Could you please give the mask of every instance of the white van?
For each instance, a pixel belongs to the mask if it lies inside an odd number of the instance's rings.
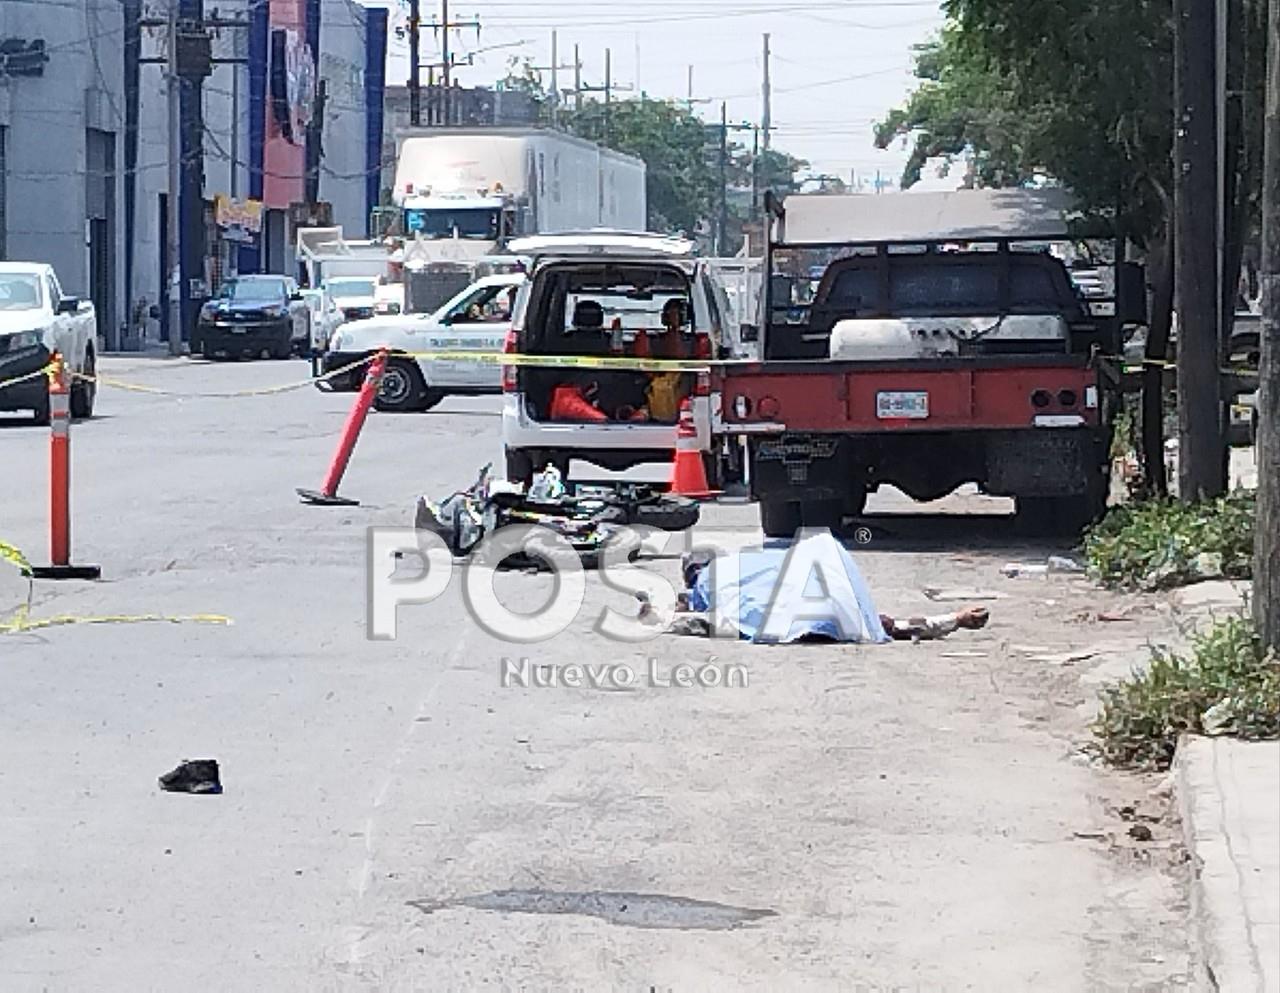
[[[548,364],[507,367],[504,373],[503,435],[508,479],[528,481],[535,470],[552,463],[569,479],[572,461],[585,462],[607,472],[594,474],[597,479],[622,470],[659,466],[664,477],[673,458],[680,404],[689,400],[710,483],[715,487],[725,465],[712,434],[712,412],[718,405],[710,393],[710,372],[653,372],[592,365],[590,358],[646,357],[696,360],[727,357],[726,303],[706,260],[694,258],[692,242],[656,235],[597,231],[582,234],[542,236],[512,242],[511,252],[532,259],[528,281],[520,297],[507,351],[527,356],[547,356]]]

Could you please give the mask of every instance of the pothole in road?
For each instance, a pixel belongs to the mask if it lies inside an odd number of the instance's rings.
[[[653,929],[731,930],[763,918],[778,916],[773,910],[745,908],[675,896],[624,892],[559,892],[540,889],[502,890],[440,903],[425,901],[410,901],[410,905],[428,914],[451,906],[498,912],[538,914],[576,914],[596,917],[614,924]]]

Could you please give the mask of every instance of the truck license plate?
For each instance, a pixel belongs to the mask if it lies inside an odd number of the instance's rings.
[[[929,417],[928,402],[928,393],[924,391],[891,391],[877,393],[876,405],[877,417],[883,419],[924,419]]]

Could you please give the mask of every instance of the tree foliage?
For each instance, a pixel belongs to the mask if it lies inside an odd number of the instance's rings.
[[[882,146],[899,134],[914,131],[917,139],[903,184],[917,181],[922,163],[931,155],[973,154],[972,185],[1017,185],[1044,173],[1074,189],[1084,209],[1103,214],[1116,213],[1121,231],[1143,244],[1162,233],[1171,183],[1172,109],[1172,39],[1169,0],[1063,4],[1049,0],[949,0],[949,21],[938,41],[917,51],[916,72],[923,82],[904,107],[890,113],[877,129],[877,140]]]
[[[580,109],[561,112],[561,124],[573,134],[640,158],[647,165],[649,227],[653,230],[682,231],[692,235],[703,221],[710,216],[718,179],[712,167],[706,126],[695,114],[674,102],[643,99],[605,103],[594,100],[584,101]]]

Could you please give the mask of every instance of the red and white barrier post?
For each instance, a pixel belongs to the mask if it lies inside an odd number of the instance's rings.
[[[61,355],[55,352],[52,357],[49,379],[49,408],[51,435],[50,462],[50,551],[51,565],[32,568],[34,578],[57,580],[96,580],[102,576],[99,566],[76,566],[70,564],[71,529],[70,510],[70,435],[71,424],[70,393],[66,364]]]
[[[378,352],[369,364],[363,384],[344,426],[340,440],[321,491],[300,489],[296,491],[303,502],[311,505],[348,506],[358,505],[359,501],[338,496],[337,492],[364,423],[377,395],[387,360],[387,353],[384,348]]]

